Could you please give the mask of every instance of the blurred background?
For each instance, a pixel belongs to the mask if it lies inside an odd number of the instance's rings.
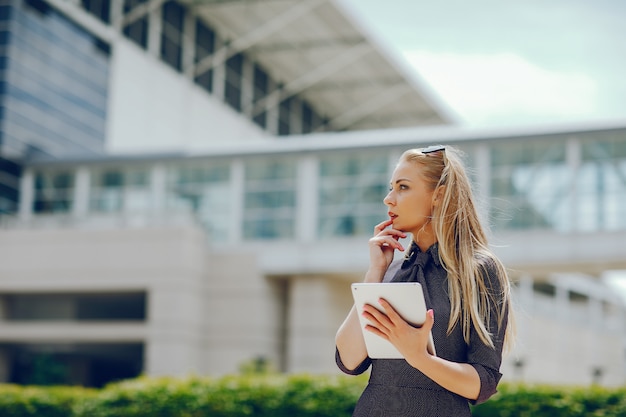
[[[220,375],[253,369],[286,372],[336,373],[333,336],[352,304],[349,282],[360,281],[368,265],[367,241],[374,225],[385,219],[384,195],[397,158],[405,149],[443,143],[463,149],[494,249],[511,271],[518,322],[518,344],[503,364],[504,380],[561,384],[623,385],[626,377],[624,274],[626,267],[626,97],[624,27],[619,20],[626,8],[620,0],[503,2],[327,0],[0,0],[0,382],[97,385],[139,375]]]

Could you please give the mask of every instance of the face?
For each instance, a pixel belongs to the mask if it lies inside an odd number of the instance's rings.
[[[433,190],[429,189],[425,181],[420,174],[420,166],[414,163],[403,161],[395,169],[391,179],[390,190],[383,201],[387,206],[389,211],[388,213],[393,222],[392,228],[402,231],[412,233],[414,237],[427,222],[432,214],[432,204]]]

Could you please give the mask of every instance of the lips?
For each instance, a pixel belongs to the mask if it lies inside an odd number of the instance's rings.
[[[397,215],[391,212],[388,212],[388,215],[391,220],[393,220],[398,217]]]

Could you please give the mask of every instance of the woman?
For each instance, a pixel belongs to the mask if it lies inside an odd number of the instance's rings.
[[[457,150],[448,146],[433,146],[428,148],[407,150],[401,157],[393,173],[389,192],[384,200],[390,218],[375,227],[373,236],[369,241],[370,263],[364,282],[415,281],[422,285],[428,310],[427,319],[422,328],[415,328],[398,316],[391,305],[380,299],[385,314],[368,305],[361,312],[353,308],[337,332],[336,341],[336,360],[340,369],[349,374],[361,374],[372,366],[368,385],[358,401],[353,416],[429,416],[471,416],[469,403],[481,403],[494,394],[501,375],[499,371],[503,348],[509,339],[510,286],[507,274],[502,264],[488,247],[487,240],[476,211],[469,181]],[[406,359],[369,359],[360,329],[358,313],[363,315],[369,323],[366,329],[390,341]],[[429,355],[426,348],[431,330],[438,356]],[[399,240],[411,233],[412,245],[406,251]],[[393,262],[395,249],[406,253],[404,258]]]

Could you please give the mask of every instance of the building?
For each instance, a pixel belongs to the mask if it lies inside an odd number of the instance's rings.
[[[494,227],[493,242],[517,284],[515,294],[519,304],[520,344],[504,365],[506,378],[532,381],[619,384],[624,383],[624,303],[599,279],[605,270],[626,269],[624,239],[626,123],[499,130],[470,130],[448,125],[454,120],[420,82],[411,78],[335,0],[251,2],[206,0],[201,2],[14,0],[3,5],[5,67],[0,147],[3,159],[4,211],[0,236],[0,381],[28,382],[43,365],[62,364],[65,381],[95,385],[144,372],[150,375],[235,372],[242,364],[261,358],[283,372],[334,372],[334,333],[351,305],[349,282],[360,280],[367,265],[367,252],[358,249],[384,214],[382,202],[394,162],[404,149],[435,143],[449,143],[464,149],[484,212]]]

